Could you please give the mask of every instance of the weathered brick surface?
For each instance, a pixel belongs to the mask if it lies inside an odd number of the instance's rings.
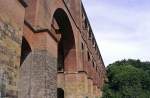
[[[51,57],[46,51],[40,51],[36,50],[36,51],[31,52],[27,58],[24,62],[21,67],[20,74],[20,79],[21,79],[19,83],[20,88],[19,92],[19,98],[46,98],[44,97],[52,98],[56,98],[57,90],[56,85],[57,87],[57,83],[56,79],[57,79],[56,59],[55,57]]]
[[[81,0],[21,0],[0,0],[0,78],[5,73],[5,79],[3,79],[5,86],[5,90],[3,89],[8,96],[8,98],[16,97],[23,98],[57,98],[57,88],[62,88],[65,94],[65,98],[82,98],[86,97],[91,98],[101,96],[100,88],[103,86],[105,78],[105,73],[106,73],[103,61],[96,43],[92,30],[88,21],[87,16],[83,7]],[[66,53],[64,57],[64,69],[59,73],[57,73],[58,44],[60,40],[64,35],[64,52]],[[22,65],[20,65],[21,58],[21,54],[22,36],[26,39],[32,51],[27,55]],[[56,21],[57,15],[54,18],[54,14],[58,14],[59,17]],[[2,81],[2,77],[0,80]],[[86,54],[89,53],[89,55]]]
[[[0,0],[0,76],[2,76],[0,79],[0,85],[4,85],[5,87],[0,89],[3,91],[2,96],[10,98],[14,97],[15,98],[17,97],[18,91],[18,74],[20,63],[21,38],[22,34],[24,17],[24,9],[18,1],[14,0]],[[18,15],[15,14],[16,10],[18,13]]]

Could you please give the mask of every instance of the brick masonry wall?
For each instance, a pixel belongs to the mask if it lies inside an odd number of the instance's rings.
[[[4,88],[0,88],[3,91],[1,97],[4,96],[2,97],[13,98],[11,97],[17,98],[18,90],[18,82],[19,76],[18,76],[20,64],[21,46],[22,35],[23,27],[24,15],[25,11],[21,4],[18,1],[14,0],[0,0],[0,77],[1,75],[0,82],[1,80],[0,85],[4,85]],[[16,13],[17,11],[17,15]]]
[[[37,50],[30,53],[27,58],[24,62],[21,67],[21,70],[20,75],[21,79],[19,83],[20,87],[19,94],[19,98],[56,98],[57,96],[57,81],[56,83],[57,75],[56,58],[49,55],[48,55],[47,51],[46,51]]]
[[[89,97],[99,96],[99,90],[98,86],[102,87],[105,70],[105,68],[101,67],[102,61],[98,56],[95,49],[92,44],[92,39],[88,39],[89,31],[87,30],[82,31],[83,28],[81,26],[83,22],[82,17],[81,0],[72,1],[70,0],[68,3],[64,4],[63,0],[22,0],[27,4],[26,9],[19,1],[21,0],[0,0],[0,80],[4,82],[5,86],[4,93],[9,98],[15,97],[24,98],[57,98],[57,93],[56,88],[59,87],[64,89],[65,93],[65,98],[82,98],[87,96]],[[75,49],[71,50],[69,54],[65,59],[65,65],[66,71],[62,73],[57,75],[57,44],[58,42],[54,40],[57,35],[55,31],[51,29],[53,15],[57,8],[61,8],[67,15],[72,27],[73,33],[75,40]],[[25,60],[20,66],[22,37],[25,37],[31,47],[32,50]],[[93,58],[96,60],[95,65],[99,66],[99,70],[95,74],[95,67],[93,67],[92,62]],[[87,52],[91,53],[90,54],[91,60],[87,62]],[[82,41],[84,44],[84,49],[86,50],[81,51],[81,45]],[[96,78],[92,78],[97,76],[100,71],[101,75]],[[29,23],[28,27],[24,21]],[[4,79],[2,79],[2,75],[4,75]],[[82,33],[85,33],[84,38]],[[78,14],[78,17],[74,16]]]
[[[4,75],[5,84],[6,86],[5,95],[8,94],[10,96],[17,96],[17,85],[18,75],[18,71],[20,63],[20,48],[21,40],[22,39],[18,38],[17,33],[18,31],[13,28],[12,26],[7,23],[5,23],[1,21],[0,22],[0,69],[4,71],[0,73],[3,75]]]

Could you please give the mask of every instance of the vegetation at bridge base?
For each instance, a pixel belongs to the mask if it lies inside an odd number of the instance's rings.
[[[150,98],[150,62],[141,62],[140,60],[136,60],[130,59],[129,60],[125,60],[114,62],[116,63],[110,64],[107,68],[107,74],[108,80],[105,85],[103,89],[103,97],[101,98]]]

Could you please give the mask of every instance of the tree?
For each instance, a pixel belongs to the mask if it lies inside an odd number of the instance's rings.
[[[103,89],[103,98],[150,98],[150,63],[148,62],[142,62],[139,60],[135,60],[129,59],[131,60],[126,60],[118,61],[114,63],[109,65],[107,68],[107,73],[108,81],[105,85]]]

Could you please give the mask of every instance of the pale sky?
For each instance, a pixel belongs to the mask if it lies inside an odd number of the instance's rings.
[[[106,66],[111,63],[118,60],[127,59],[139,59],[143,61],[150,61],[150,0],[82,0],[88,17],[99,47],[105,64]]]

